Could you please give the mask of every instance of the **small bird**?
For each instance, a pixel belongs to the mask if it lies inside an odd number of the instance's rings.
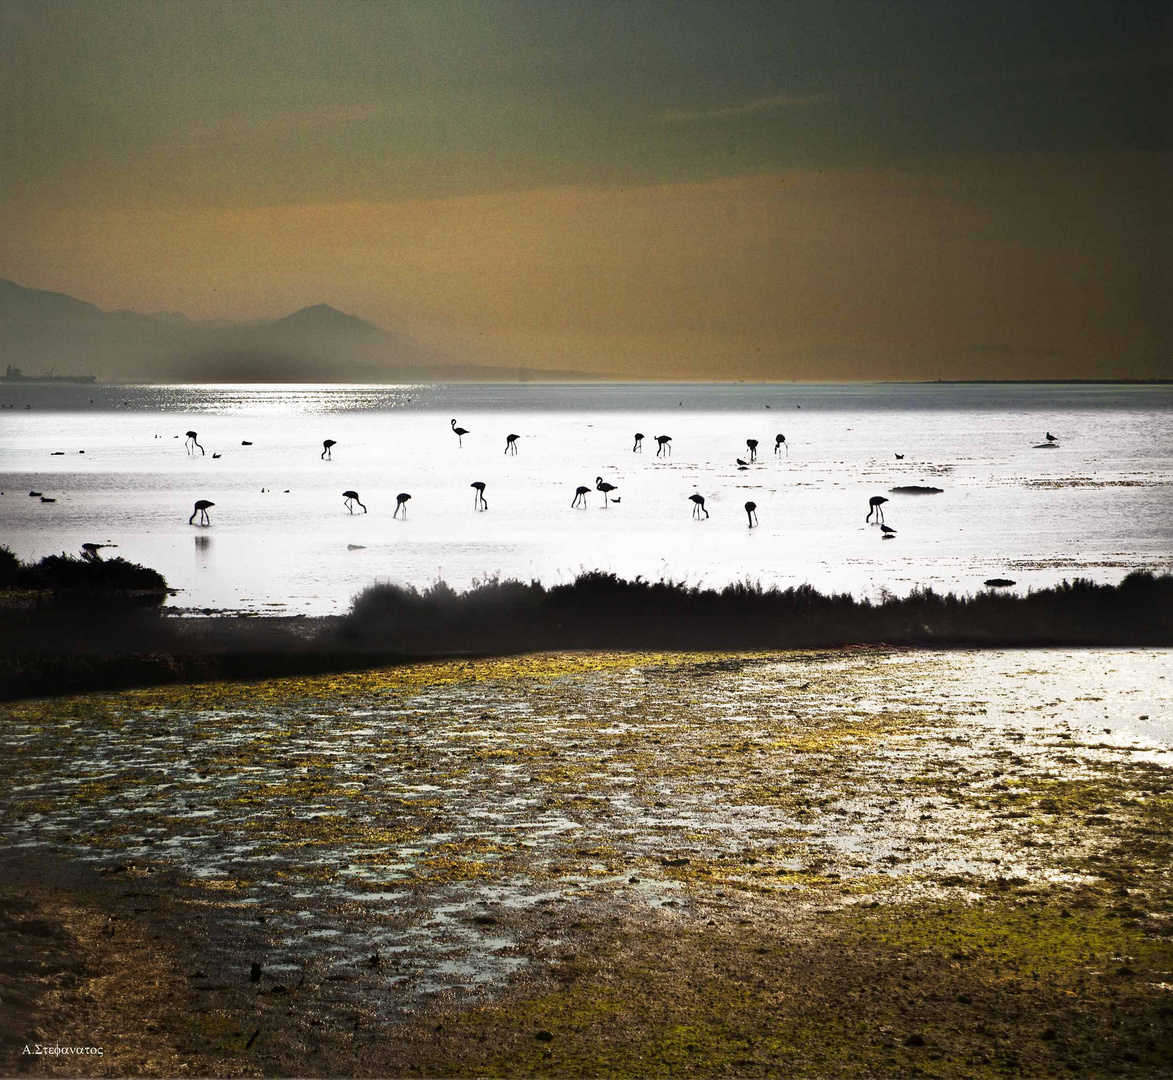
[[[894,537],[897,531],[897,530],[882,523],[880,525],[880,529],[883,535],[883,539],[890,539]]]
[[[455,417],[450,422],[453,432],[458,435],[458,447],[462,447],[462,439],[463,435],[469,433],[469,430],[458,426]]]
[[[693,517],[699,519],[702,511],[706,519],[710,516],[705,506],[705,500],[703,496],[694,493],[688,497],[694,504]]]
[[[402,509],[404,521],[406,519],[407,509],[407,502],[411,499],[411,495],[407,493],[399,493],[396,498],[396,507],[392,517],[398,517],[401,509]]]
[[[1046,441],[1050,443],[1057,442],[1057,438],[1048,431],[1045,436]]]
[[[222,455],[218,452],[214,452],[212,456],[214,460],[219,459],[220,459]]]
[[[195,524],[195,519],[198,513],[200,525],[210,525],[210,519],[207,510],[216,504],[212,502],[201,498],[194,503],[193,513],[189,519],[189,525]]]
[[[42,503],[55,503],[57,499],[49,497],[41,496],[39,501]]]
[[[888,501],[886,497],[878,496],[874,496],[869,499],[869,511],[865,521],[870,521],[873,513],[877,515],[876,520],[881,523],[884,521],[882,505]]]
[[[642,442],[644,437],[643,433],[636,432],[634,438],[633,452],[642,452]]]
[[[362,504],[356,491],[352,490],[347,490],[342,493],[344,498],[344,504],[352,514],[353,512],[353,505],[356,503],[363,508],[365,514],[368,509]]]
[[[898,453],[894,455],[896,460],[904,460],[904,454],[898,454]]]
[[[244,440],[242,440],[241,445],[244,446],[249,446],[253,445],[252,441]]]
[[[756,503],[752,501],[747,501],[744,505],[749,521],[749,527],[752,528],[757,524]]]
[[[576,493],[572,504],[572,508],[579,506],[585,509],[587,505],[586,498],[587,494],[589,494],[590,488],[580,484],[576,489]]]
[[[604,494],[605,506],[609,505],[610,497],[610,492],[616,490],[616,486],[604,481],[600,475],[596,479],[596,489]]]
[[[86,542],[81,545],[82,553],[82,557],[88,561],[100,561],[99,550],[109,547],[116,547],[117,545],[102,543]]]
[[[331,439],[327,439],[323,441],[323,451],[321,457],[323,459],[332,459],[332,447],[337,444],[335,440]]]
[[[484,498],[484,492],[486,485],[484,482],[477,481],[469,485],[475,490],[474,503],[474,510],[487,510],[488,506],[487,502]]]

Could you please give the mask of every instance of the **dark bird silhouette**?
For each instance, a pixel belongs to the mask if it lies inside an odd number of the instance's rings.
[[[82,553],[82,558],[88,561],[100,561],[99,550],[109,547],[115,547],[118,545],[100,543],[86,542],[81,545]]]
[[[894,455],[896,460],[904,460],[905,455],[901,454],[896,454]]]
[[[754,527],[757,523],[756,507],[756,503],[752,501],[747,501],[744,505],[745,510],[746,510],[750,528]]]
[[[356,503],[363,508],[365,514],[368,509],[362,504],[356,491],[352,490],[347,490],[342,493],[344,498],[344,504],[352,514],[353,512],[353,505]]]
[[[610,492],[616,490],[616,486],[604,481],[601,476],[596,478],[596,489],[604,494],[605,506],[609,505],[610,497]]]
[[[194,503],[193,513],[189,519],[189,525],[195,524],[195,519],[198,513],[200,525],[210,525],[210,519],[207,510],[216,504],[208,500],[200,499]]]
[[[1057,442],[1057,438],[1048,431],[1045,436],[1046,441],[1050,443]]]
[[[756,439],[746,439],[746,445],[750,452],[750,462],[756,461],[758,442]]]
[[[212,456],[214,460],[219,459],[220,459],[222,455],[218,452],[214,452]]]
[[[189,454],[194,454],[194,448],[199,447],[202,456],[205,453],[204,448],[197,442],[197,432],[190,430],[186,432],[185,447]]]
[[[881,523],[880,525],[880,529],[883,535],[883,539],[889,539],[894,537],[897,531],[893,528]]]
[[[571,504],[573,508],[581,505],[582,509],[587,507],[586,497],[590,490],[588,486],[580,485],[576,489],[575,497]]]
[[[474,503],[474,509],[487,510],[488,506],[487,502],[484,498],[484,492],[486,485],[484,482],[477,481],[469,485],[475,490]]]
[[[50,497],[40,496],[40,503],[55,503],[57,499]]]
[[[29,490],[29,497],[42,497],[43,493],[33,490]]]
[[[406,519],[407,507],[407,502],[411,500],[411,495],[407,493],[399,493],[396,497],[396,507],[392,518],[399,516],[400,508],[403,512],[403,518]]]
[[[788,445],[785,436],[782,434],[777,434],[776,438],[774,451],[776,456],[780,456],[780,449],[785,446],[787,457],[788,455]]]
[[[253,442],[248,440],[242,440],[241,445],[244,446],[249,446],[253,445]]]
[[[462,447],[462,439],[463,435],[469,433],[469,430],[462,427],[458,427],[455,418],[450,421],[452,430],[458,435],[458,447]]]
[[[644,437],[643,433],[636,432],[634,438],[633,452],[642,452],[642,442]]]
[[[336,445],[336,441],[332,439],[327,439],[323,441],[323,451],[321,457],[323,459],[332,459],[332,447]]]
[[[877,516],[875,521],[882,523],[884,519],[882,505],[888,501],[887,497],[878,496],[874,496],[869,499],[869,511],[865,521],[870,521],[874,512]]]
[[[667,451],[667,456],[671,456],[671,436],[662,435],[656,437],[658,448],[656,456],[663,456]]]
[[[505,454],[517,454],[517,441],[519,436],[515,434],[509,434],[506,438]]]
[[[694,493],[688,497],[694,504],[693,517],[699,519],[702,511],[706,519],[710,516],[705,506],[705,500],[703,496]]]
[[[744,469],[748,467],[748,463],[743,459],[737,458],[735,459],[737,466],[738,464],[739,469]]]

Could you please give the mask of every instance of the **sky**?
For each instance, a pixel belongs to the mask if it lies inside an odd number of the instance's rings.
[[[193,318],[258,319],[325,302],[464,362],[583,370],[640,378],[846,379],[1173,377],[1173,153],[1173,3],[1092,2],[655,2],[349,2],[0,0],[0,276],[116,309],[182,312]]]

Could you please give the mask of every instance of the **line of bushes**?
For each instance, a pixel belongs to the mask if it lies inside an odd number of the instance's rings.
[[[25,590],[55,594],[106,594],[112,597],[128,597],[160,603],[168,592],[168,584],[163,576],[154,570],[118,557],[105,559],[89,552],[77,558],[66,554],[47,556],[33,563],[23,563],[8,547],[0,547],[0,590]]]

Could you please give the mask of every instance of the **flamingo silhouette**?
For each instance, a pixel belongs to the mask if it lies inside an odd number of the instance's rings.
[[[604,481],[601,476],[596,478],[596,489],[604,494],[605,506],[609,505],[610,497],[610,492],[616,490],[616,486]]]
[[[332,439],[327,439],[323,441],[323,452],[321,456],[322,459],[332,459],[332,447],[336,445],[336,441]]]
[[[356,491],[352,490],[347,490],[342,493],[344,498],[344,504],[352,514],[353,512],[353,504],[356,503],[363,508],[365,514],[368,509],[362,504]]]
[[[705,506],[705,500],[703,496],[694,493],[688,497],[694,504],[693,517],[699,519],[702,512],[704,513],[706,519],[710,516]]]
[[[517,441],[519,436],[515,434],[508,434],[506,440],[505,454],[517,454]]]
[[[469,430],[458,426],[455,417],[450,422],[452,430],[458,435],[458,447],[462,449],[462,439],[463,435],[469,433]]]
[[[216,504],[208,500],[200,499],[194,503],[193,513],[189,519],[189,525],[195,524],[195,519],[198,513],[200,519],[199,525],[210,525],[210,519],[207,510]]]
[[[780,456],[779,451],[784,445],[786,448],[786,453],[788,457],[788,445],[785,436],[782,434],[777,434],[776,438],[774,451],[776,456]]]
[[[749,521],[749,527],[752,528],[757,524],[756,503],[752,501],[747,501],[744,505]]]
[[[411,499],[411,495],[407,493],[399,493],[396,498],[396,507],[392,518],[399,516],[400,509],[402,509],[404,521],[406,519],[407,509],[407,502]]]
[[[882,505],[888,501],[886,497],[878,496],[874,496],[869,499],[869,511],[865,521],[870,521],[873,513],[877,515],[876,521],[881,524],[884,520]]]
[[[750,462],[756,461],[758,442],[756,439],[746,439],[746,445],[750,452]]]
[[[662,435],[655,438],[658,444],[657,457],[662,456],[667,450],[667,455],[671,457],[671,436]]]
[[[575,499],[572,503],[572,508],[581,505],[582,509],[587,507],[586,497],[590,490],[588,486],[580,485],[576,489]]]
[[[643,433],[636,432],[634,438],[633,452],[642,452],[642,442],[644,437]]]
[[[487,502],[484,498],[484,491],[486,486],[484,482],[477,481],[469,485],[474,489],[476,493],[474,497],[474,509],[488,510],[488,506]]]
[[[201,456],[205,454],[204,448],[197,442],[197,432],[190,430],[186,432],[185,447],[189,454],[194,454],[194,448],[197,447],[201,450]]]

